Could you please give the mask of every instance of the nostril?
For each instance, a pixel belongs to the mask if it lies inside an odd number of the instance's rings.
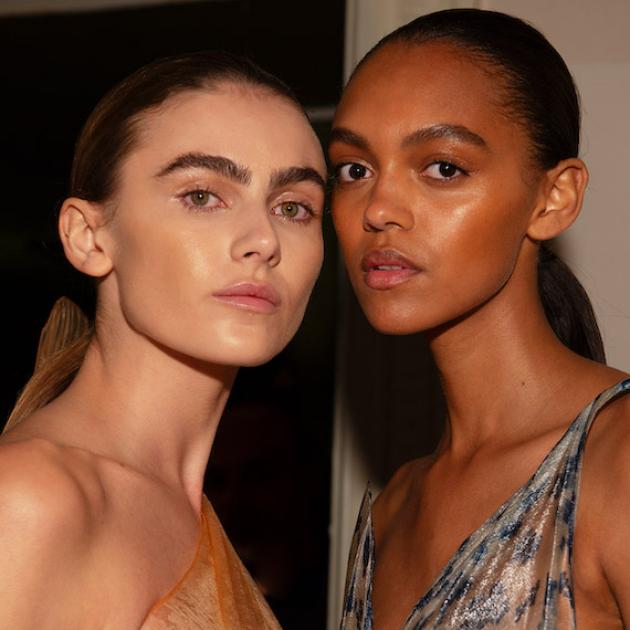
[[[363,230],[367,232],[376,232],[381,231],[385,228],[381,227],[380,227],[369,221],[364,221],[363,226]]]

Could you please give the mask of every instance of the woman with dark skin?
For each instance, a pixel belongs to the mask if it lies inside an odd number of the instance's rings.
[[[239,366],[260,365],[283,349],[298,327],[322,261],[321,217],[324,199],[325,168],[321,147],[304,113],[286,85],[244,59],[218,53],[198,53],[159,61],[137,71],[112,90],[91,114],[77,145],[69,196],[60,209],[59,232],[69,263],[98,282],[94,332],[70,343],[41,364],[25,390],[0,441],[0,539],[0,627],[14,629],[178,629],[275,630],[278,624],[233,550],[203,492],[204,472],[221,415]]]
[[[587,302],[571,306],[572,299],[584,300],[579,287],[542,243],[563,233],[578,216],[589,174],[578,156],[579,112],[571,78],[558,54],[539,33],[519,20],[491,12],[455,10],[422,17],[388,36],[368,54],[351,77],[335,117],[329,154],[335,173],[333,216],[351,281],[368,320],[382,333],[400,335],[424,332],[438,368],[447,405],[446,428],[434,454],[402,465],[372,506],[367,493],[351,554],[343,628],[571,628],[621,628],[630,622],[630,575],[627,570],[630,501],[630,404],[628,375],[604,365]],[[587,311],[575,331],[566,321]]]

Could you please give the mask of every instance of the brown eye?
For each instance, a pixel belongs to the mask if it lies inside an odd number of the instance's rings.
[[[352,179],[361,179],[365,176],[367,172],[367,168],[360,164],[352,164],[348,170],[349,177]]]
[[[442,162],[439,166],[439,171],[440,175],[446,178],[453,177],[457,172],[457,168],[452,164],[446,162]]]
[[[436,161],[428,166],[423,173],[429,178],[444,181],[452,180],[458,178],[459,176],[468,174],[463,169],[448,161]]]
[[[337,182],[348,183],[370,178],[372,175],[372,171],[365,165],[358,163],[346,163],[338,166],[335,170],[335,178]]]

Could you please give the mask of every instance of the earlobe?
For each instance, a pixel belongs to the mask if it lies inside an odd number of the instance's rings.
[[[566,230],[577,218],[581,209],[584,194],[588,179],[588,171],[584,163],[577,157],[561,161],[556,167],[547,172],[545,180],[545,189],[540,207],[532,216],[527,234],[532,240],[541,241],[552,239]]]
[[[100,205],[78,198],[68,198],[64,202],[60,211],[58,228],[65,254],[70,263],[80,271],[94,277],[103,277],[111,271],[112,262],[108,252],[101,246],[99,234],[103,226],[103,211]]]

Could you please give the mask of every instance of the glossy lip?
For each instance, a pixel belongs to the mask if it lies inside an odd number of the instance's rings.
[[[364,282],[370,288],[377,290],[388,290],[406,281],[410,278],[420,273],[422,270],[397,251],[393,249],[375,249],[366,253],[361,260],[361,269],[364,273]]]
[[[261,313],[272,313],[276,311],[282,302],[279,293],[271,285],[246,282],[241,282],[213,293],[213,296],[225,303],[243,309]]]

